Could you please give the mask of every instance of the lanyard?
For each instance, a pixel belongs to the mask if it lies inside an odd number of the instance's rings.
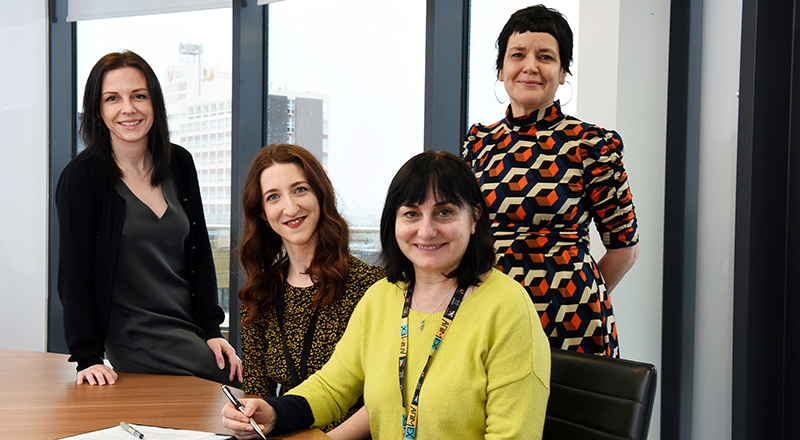
[[[307,364],[319,310],[319,307],[315,307],[306,332],[298,370],[290,353],[287,346],[285,333],[283,328],[285,309],[285,291],[284,284],[280,283],[278,290],[278,296],[276,306],[276,312],[279,328],[278,328],[288,372],[290,376],[293,386],[297,386],[304,380],[307,370]],[[279,387],[276,391],[276,396],[280,396],[280,383]]]
[[[431,347],[431,351],[419,379],[410,405],[409,412],[402,415],[403,435],[404,440],[415,439],[418,414],[418,403],[420,391],[425,378],[427,369],[434,354],[440,345],[448,330],[462,301],[467,288],[460,286],[453,295],[445,311]],[[408,346],[408,318],[413,292],[413,286],[407,289],[401,320],[399,367],[399,378],[402,403],[405,408],[403,388]]]

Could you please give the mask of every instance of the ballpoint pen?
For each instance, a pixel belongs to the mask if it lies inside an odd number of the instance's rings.
[[[232,393],[227,386],[223,384],[221,387],[224,393],[231,402],[240,412],[244,413],[244,407]],[[258,426],[256,422],[251,418],[249,418],[249,421],[258,435],[264,440],[267,440],[266,436]]]
[[[140,439],[144,439],[144,434],[143,434],[125,422],[123,421],[120,423],[120,427],[134,436]]]

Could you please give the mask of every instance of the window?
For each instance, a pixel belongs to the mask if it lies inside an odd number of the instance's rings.
[[[422,1],[394,2],[377,2],[373,0],[312,0],[290,1],[269,4],[268,67],[269,90],[267,131],[269,143],[293,142],[311,151],[325,166],[339,197],[339,209],[351,225],[351,252],[367,262],[374,264],[380,250],[378,230],[381,211],[389,183],[400,166],[413,155],[423,151],[426,3]],[[367,21],[361,17],[376,17]]]
[[[82,104],[83,89],[90,70],[97,60],[106,53],[126,49],[138,53],[149,63],[159,78],[167,105],[173,142],[181,142],[193,155],[199,171],[199,178],[216,267],[220,304],[227,313],[229,284],[230,222],[230,205],[215,205],[218,194],[216,186],[222,184],[229,195],[230,172],[224,173],[223,169],[230,169],[230,140],[232,37],[232,17],[230,8],[187,12],[82,21],[77,24],[77,85],[78,107]],[[209,128],[210,116],[209,109],[216,109],[227,118],[228,126]],[[221,142],[209,143],[209,134]],[[227,175],[227,180],[218,183],[218,176]],[[158,28],[158,33],[148,32]],[[227,162],[217,160],[225,157]]]

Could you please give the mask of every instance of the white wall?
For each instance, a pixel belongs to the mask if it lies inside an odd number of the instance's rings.
[[[734,222],[738,110],[739,62],[741,27],[741,1],[706,0],[704,4],[702,68],[701,79],[700,137],[696,306],[692,438],[708,440],[729,439],[731,435],[733,291]],[[661,315],[664,202],[664,173],[668,68],[669,2],[654,0],[604,0],[597,2],[586,0],[581,12],[582,17],[591,16],[585,9],[605,7],[608,14],[619,3],[619,51],[602,47],[609,41],[593,41],[594,48],[581,48],[601,52],[600,58],[618,58],[616,91],[609,87],[607,93],[616,92],[616,100],[608,104],[616,109],[616,129],[622,134],[626,147],[625,159],[640,224],[641,256],[635,267],[615,291],[614,304],[618,320],[623,357],[648,361],[660,366]],[[660,426],[659,392],[649,439],[658,439]],[[611,76],[614,68],[609,68],[595,77]],[[605,24],[613,20],[595,11]],[[581,52],[583,61],[590,57]],[[593,89],[582,84],[582,90]],[[601,65],[598,60],[590,64]]]
[[[4,2],[0,5],[0,68],[0,132],[2,136],[0,143],[0,190],[3,212],[0,216],[0,311],[0,348],[33,350],[42,351],[46,349],[47,247],[48,190],[47,101],[47,2],[38,1]]]
[[[697,282],[692,437],[706,440],[731,439],[733,296],[734,225],[735,203],[738,110],[742,9],[742,0],[705,0],[703,13],[702,64],[700,106],[699,204],[697,258]]]
[[[640,256],[635,266],[615,290],[613,301],[617,317],[621,348],[623,357],[651,362],[660,370],[661,365],[663,260],[665,170],[670,2],[655,0],[620,0],[619,67],[617,86],[617,130],[622,134],[626,152],[624,159],[628,173],[639,225],[640,243]],[[659,384],[649,438],[658,440],[660,428],[660,404],[661,388]]]
[[[608,129],[617,129],[617,105],[619,61],[620,0],[583,0],[580,4],[580,29],[578,34],[582,36],[580,44],[574,54],[578,68],[577,76],[581,92],[578,97],[576,117]],[[598,245],[592,248],[594,258],[599,259],[602,246]],[[593,237],[592,243],[602,243]]]
[[[625,145],[624,163],[628,174],[639,226],[640,242],[640,256],[636,264],[612,293],[619,334],[621,357],[651,363],[661,370],[661,331],[665,169],[669,33],[669,2],[650,0],[583,0],[581,4],[581,45],[577,56],[581,61],[579,66],[580,96],[577,116],[582,119],[619,132]],[[660,386],[659,382],[649,436],[651,440],[660,438]],[[598,260],[604,251],[594,230],[592,236],[592,253]]]

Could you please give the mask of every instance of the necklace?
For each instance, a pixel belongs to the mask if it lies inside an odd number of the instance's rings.
[[[422,331],[424,326],[424,323],[427,319],[429,317],[441,306],[445,299],[449,297],[454,293],[457,288],[457,287],[456,287],[451,294],[445,296],[435,308],[433,310],[435,311],[426,314],[425,313],[424,318],[421,319],[419,323],[419,330]],[[422,315],[421,311],[420,314]]]

